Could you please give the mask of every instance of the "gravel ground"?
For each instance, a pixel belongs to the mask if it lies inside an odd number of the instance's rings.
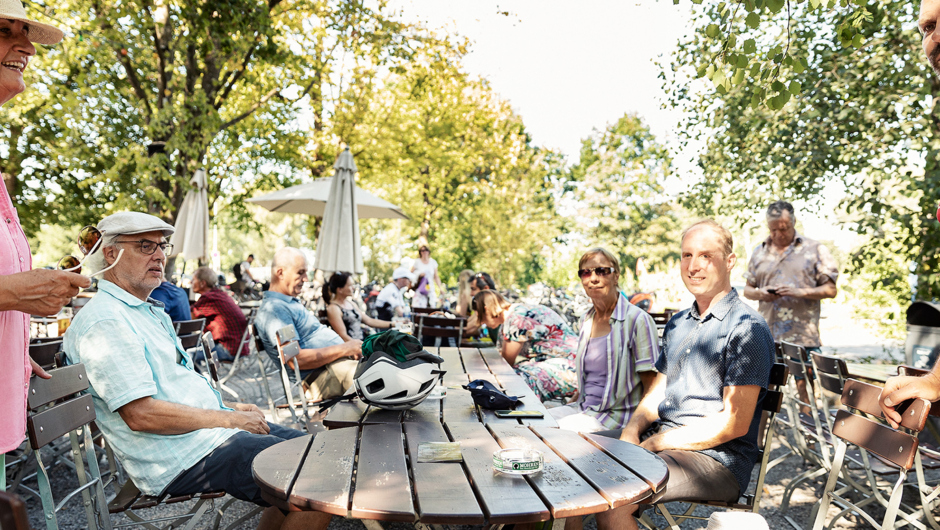
[[[767,476],[760,512],[766,519],[770,528],[776,529],[792,528],[779,509],[784,489],[791,480],[806,469],[801,459],[794,455],[772,469]],[[821,493],[824,482],[820,479],[815,482],[804,483],[793,496],[788,514],[803,528],[811,528],[810,513]],[[253,375],[257,369],[242,377],[236,377],[228,385],[239,394],[240,401],[257,403],[262,409],[267,410],[267,401],[260,389],[260,379]],[[57,515],[59,527],[63,529],[79,529],[87,526],[80,497],[69,502]],[[64,465],[57,465],[51,471],[50,476],[54,497],[59,500],[78,484],[73,470]],[[44,528],[41,502],[21,488],[17,493],[26,499],[31,525],[35,528]],[[223,521],[224,526],[251,512],[255,507],[249,503],[234,500],[226,511]],[[150,509],[143,512],[149,517],[162,517],[183,513],[192,506],[193,501]],[[329,530],[363,530],[363,524],[357,520],[334,517]],[[839,521],[835,528],[872,528],[860,517],[849,516]],[[277,416],[269,416],[269,420],[292,427],[289,415],[285,410],[279,410]],[[261,515],[256,514],[236,527],[250,530],[256,527]],[[683,529],[706,528],[706,522],[689,522],[683,525]],[[384,525],[387,530],[405,530],[414,526],[396,524]],[[774,445],[771,459],[784,454],[778,440]],[[125,516],[112,516],[112,525],[130,522]],[[35,490],[37,486],[35,478],[24,481],[23,485]],[[199,528],[211,528],[211,521],[207,515],[200,524]],[[699,507],[697,514],[706,515],[714,510]],[[51,452],[43,450],[44,461],[51,462]],[[594,530],[596,526],[592,519],[584,526],[590,530]],[[228,497],[214,502],[217,509],[223,502],[232,499]],[[110,497],[114,493],[110,487],[105,492]],[[839,511],[833,507],[830,511],[830,517]],[[271,380],[273,390],[277,380]],[[916,499],[906,499],[917,505]]]

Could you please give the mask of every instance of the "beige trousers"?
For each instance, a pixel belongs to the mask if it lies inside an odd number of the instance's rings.
[[[334,361],[326,365],[324,370],[312,381],[307,381],[305,385],[305,394],[309,400],[318,401],[334,397],[342,396],[347,390],[353,386],[354,375],[359,361],[347,358],[343,358]]]

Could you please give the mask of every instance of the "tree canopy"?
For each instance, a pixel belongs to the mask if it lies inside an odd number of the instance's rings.
[[[696,76],[709,35],[698,31],[683,43],[666,76],[672,104],[685,110],[689,118],[682,133],[684,140],[705,144],[698,161],[705,177],[684,196],[687,206],[707,214],[718,213],[742,219],[776,199],[803,200],[819,205],[825,188],[844,189],[843,222],[870,239],[870,244],[853,256],[852,268],[875,267],[882,271],[873,287],[889,286],[894,293],[905,292],[907,262],[913,262],[920,277],[919,296],[930,298],[938,295],[938,234],[932,217],[940,197],[938,154],[940,143],[936,102],[940,92],[940,82],[921,55],[916,27],[917,5],[907,2],[879,0],[866,3],[864,18],[836,10],[808,9],[798,17],[785,17],[785,33],[776,26],[760,24],[749,30],[749,38],[778,47],[784,42],[801,57],[778,63],[781,74],[801,88],[792,97],[774,106],[753,105],[753,89],[732,82],[723,90],[690,90],[683,78]],[[697,13],[696,26],[705,28],[722,20],[721,10],[713,5]],[[861,37],[847,45],[842,29],[848,22]]]
[[[379,71],[406,59],[423,42],[415,28],[393,21],[381,1],[373,9],[358,1],[300,0],[235,0],[212,3],[156,0],[67,0],[54,5],[32,4],[72,34],[61,44],[46,50],[29,68],[30,90],[3,108],[1,118],[6,124],[8,155],[1,166],[29,233],[45,222],[85,224],[115,209],[133,209],[151,212],[173,222],[195,169],[208,167],[210,201],[251,188],[292,181],[301,173],[321,171],[333,147],[322,145],[322,123],[326,114],[370,84]],[[310,115],[314,123],[312,135],[299,122]]]

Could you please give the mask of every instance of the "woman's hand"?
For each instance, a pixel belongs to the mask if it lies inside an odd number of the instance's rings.
[[[32,369],[32,373],[41,378],[46,379],[50,379],[52,376],[47,372],[30,357],[30,362]]]

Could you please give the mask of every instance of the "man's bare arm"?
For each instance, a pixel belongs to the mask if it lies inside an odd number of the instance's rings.
[[[781,286],[776,289],[778,296],[789,296],[814,300],[820,300],[830,298],[834,298],[838,292],[836,284],[830,279],[821,285],[814,287],[809,287],[801,288],[786,286]]]
[[[656,372],[648,387],[642,375],[640,379],[644,381],[644,389],[645,395],[637,407],[628,423],[622,431],[620,439],[639,445],[639,437],[659,418],[658,413],[659,404],[665,399],[666,375]]]
[[[724,386],[723,402],[725,407],[721,412],[709,415],[694,424],[676,428],[649,438],[640,445],[651,451],[676,450],[696,450],[709,449],[747,434],[751,423],[761,388],[758,384],[744,386]]]
[[[270,430],[261,410],[238,410],[232,411],[203,409],[156,399],[149,397],[144,397],[126,404],[118,409],[118,413],[131,429],[135,431],[166,435],[185,434],[199,429],[220,427],[240,429],[257,434],[267,434]]]
[[[301,349],[299,354],[294,358],[299,361],[299,369],[306,370],[319,368],[341,358],[348,357],[352,359],[359,359],[361,356],[361,349],[362,341],[358,340],[351,340],[341,344],[315,349]],[[293,367],[293,359],[287,363],[289,367]]]

